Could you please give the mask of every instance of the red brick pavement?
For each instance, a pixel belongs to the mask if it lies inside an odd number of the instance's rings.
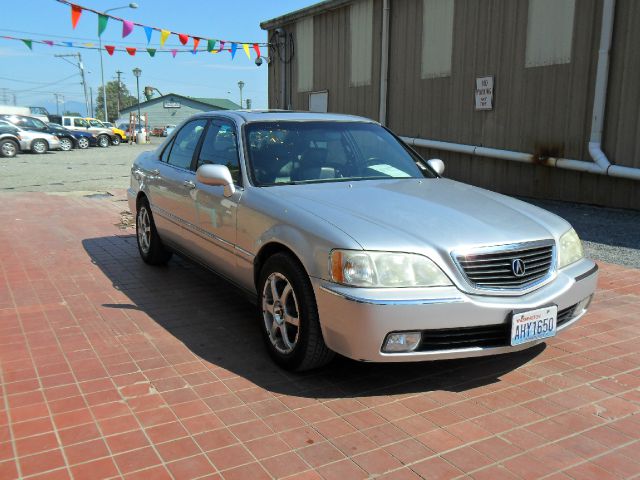
[[[115,227],[127,205],[120,198],[93,199],[32,194],[1,195],[0,312],[0,478],[76,479],[251,478],[347,479],[378,476],[385,479],[450,478],[466,475],[476,478],[628,478],[640,475],[640,326],[640,271],[613,265],[601,265],[600,288],[590,313],[576,326],[545,345],[514,355],[477,360],[399,365],[377,365],[338,360],[327,369],[303,375],[287,374],[271,364],[260,343],[252,307],[231,287],[201,268],[177,259],[160,269],[145,266],[138,258],[132,231]]]

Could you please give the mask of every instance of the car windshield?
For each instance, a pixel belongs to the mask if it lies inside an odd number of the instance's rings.
[[[252,178],[257,186],[382,179],[417,178],[432,178],[436,176],[423,160],[406,147],[384,128],[376,124],[361,122],[332,122],[322,121],[300,122],[285,121],[281,122],[261,122],[249,123],[245,128]]]

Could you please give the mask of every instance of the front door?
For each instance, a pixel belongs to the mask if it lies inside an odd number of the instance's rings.
[[[242,194],[240,169],[239,162],[237,137],[234,124],[227,120],[213,118],[210,122],[199,152],[196,164],[196,169],[205,164],[218,164],[228,166],[236,187],[236,191],[231,197],[224,197],[222,186],[211,186],[197,183],[195,205],[198,221],[200,237],[198,241],[199,256],[209,265],[224,275],[233,276],[236,265],[235,247],[236,243],[236,220],[238,203]]]
[[[150,187],[151,205],[159,232],[162,237],[188,250],[192,244],[197,226],[197,218],[194,203],[196,193],[195,186],[195,173],[192,168],[193,158],[201,139],[206,123],[205,119],[198,119],[185,124],[163,152],[158,162],[154,177],[149,183]]]

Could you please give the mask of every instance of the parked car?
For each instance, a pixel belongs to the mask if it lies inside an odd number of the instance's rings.
[[[330,360],[334,352],[359,361],[390,362],[461,358],[513,352],[539,344],[575,323],[585,314],[596,288],[597,266],[583,255],[581,242],[569,223],[549,212],[512,198],[443,178],[444,163],[436,158],[427,161],[378,123],[355,116],[291,112],[221,111],[198,114],[183,123],[157,150],[141,153],[132,166],[128,198],[131,210],[136,212],[137,243],[141,258],[148,264],[165,264],[174,252],[181,253],[218,272],[257,299],[259,324],[269,353],[278,364],[293,371],[319,367]]]
[[[95,146],[97,143],[96,135],[89,132],[77,131],[72,131],[67,129],[56,123],[49,122],[47,125],[55,135],[59,137],[61,144],[61,150],[66,151],[70,150],[73,148],[85,149],[91,146]]]
[[[110,129],[116,136],[112,140],[112,145],[118,145],[122,142],[127,140],[127,135],[123,130],[107,125],[103,122],[97,119],[88,117],[84,119],[89,122],[91,127]]]
[[[151,132],[151,136],[153,136],[160,137],[165,136],[165,131],[164,127],[154,127]]]
[[[9,158],[14,157],[20,150],[20,140],[21,140],[19,132],[17,128],[11,125],[5,124],[0,124],[0,156]]]
[[[169,135],[175,130],[176,126],[177,125],[166,125],[164,131],[164,135],[165,137]]]
[[[102,127],[92,126],[84,118],[72,116],[61,116],[62,126],[73,131],[83,131],[92,133],[96,135],[98,146],[105,148],[113,144],[118,144],[121,138],[110,129]]]
[[[45,153],[49,150],[56,150],[60,149],[60,142],[57,136],[41,131],[33,130],[29,130],[17,125],[11,123],[0,115],[0,125],[8,125],[14,127],[18,130],[20,138],[20,149],[23,151],[29,151],[32,153],[40,154]]]

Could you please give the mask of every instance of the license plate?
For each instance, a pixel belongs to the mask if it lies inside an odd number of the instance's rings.
[[[556,305],[519,313],[514,313],[512,317],[511,340],[511,345],[513,346],[546,338],[551,337],[556,335],[557,314],[558,309]]]

